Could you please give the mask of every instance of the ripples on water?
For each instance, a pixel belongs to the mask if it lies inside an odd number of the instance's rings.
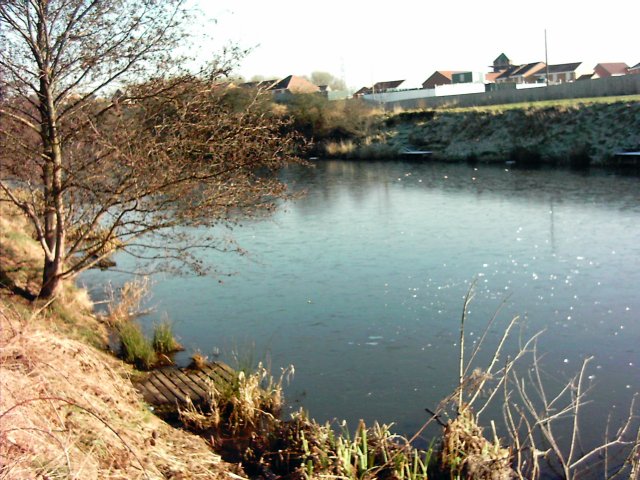
[[[467,325],[468,345],[473,345],[500,306],[496,329],[477,361],[486,362],[506,323],[516,314],[523,318],[518,336],[525,339],[544,328],[539,344],[545,370],[560,382],[577,372],[585,356],[595,357],[588,375],[593,386],[594,412],[621,411],[640,387],[640,302],[637,292],[640,281],[640,193],[638,177],[601,172],[580,173],[556,170],[517,170],[496,166],[319,161],[315,168],[285,171],[283,178],[295,190],[307,190],[303,198],[282,206],[271,220],[247,223],[232,233],[249,256],[210,256],[218,267],[237,273],[218,284],[218,279],[206,277],[157,278],[154,287],[155,316],[143,320],[151,324],[165,312],[171,317],[183,344],[206,353],[218,347],[228,361],[232,347],[255,349],[255,356],[267,354],[274,370],[293,362],[297,376],[286,392],[293,409],[303,404],[316,419],[346,418],[352,426],[359,419],[395,422],[397,431],[411,433],[426,419],[425,407],[433,408],[456,385],[458,328],[463,299],[472,281],[478,282]],[[91,272],[83,278],[89,284],[105,281],[103,273]],[[517,350],[517,337],[508,352]]]

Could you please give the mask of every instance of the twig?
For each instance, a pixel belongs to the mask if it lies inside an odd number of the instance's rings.
[[[437,423],[442,427],[446,427],[446,424],[440,419],[439,414],[435,413],[431,410],[430,409],[425,407],[425,411],[432,415],[432,419],[436,420]]]
[[[490,376],[493,368],[497,362],[501,353],[503,347],[509,335],[512,328],[519,319],[519,316],[515,316],[510,322],[507,327],[497,347],[491,362],[486,372],[486,376],[481,382],[479,386],[470,400],[469,405],[473,404],[479,395],[487,380]]]
[[[463,384],[465,376],[464,359],[464,331],[468,305],[474,297],[474,288],[478,279],[474,279],[466,293],[461,316],[460,327],[460,345],[459,368],[458,414],[462,411],[463,403]]]
[[[497,318],[500,312],[505,305],[511,296],[509,293],[502,301],[498,307],[495,311],[491,319],[487,324],[484,330],[482,335],[472,353],[471,357],[468,362],[465,371],[465,375],[467,375],[469,370],[485,339],[491,327]]]
[[[577,389],[575,398],[573,402],[574,406],[573,411],[573,421],[572,436],[570,450],[567,460],[570,465],[573,460],[579,432],[579,410],[581,405],[582,391],[582,387],[585,369],[589,362],[593,357],[592,356],[583,360],[581,369],[577,381]]]

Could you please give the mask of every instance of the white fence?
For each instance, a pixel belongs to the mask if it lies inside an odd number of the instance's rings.
[[[481,83],[461,83],[447,85],[437,86],[433,89],[416,89],[392,91],[381,93],[367,94],[363,96],[364,100],[373,103],[380,104],[384,104],[402,101],[428,98],[444,96],[459,95],[484,92],[486,87]]]
[[[415,109],[435,108],[443,106],[451,106],[466,107],[551,100],[640,94],[640,74],[635,74],[592,80],[587,80],[535,88],[502,90],[485,92],[483,84],[459,84],[442,86],[447,87],[469,86],[477,88],[481,87],[483,91],[465,92],[450,90],[438,87],[434,90],[421,89],[370,95],[365,95],[364,100],[381,105],[388,110],[404,109],[408,110]],[[404,97],[394,94],[406,94]]]

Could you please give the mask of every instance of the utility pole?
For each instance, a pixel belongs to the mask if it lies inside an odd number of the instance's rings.
[[[548,59],[547,38],[547,31],[545,28],[544,32],[545,46],[545,55],[546,83],[547,88],[549,85],[549,68]]]

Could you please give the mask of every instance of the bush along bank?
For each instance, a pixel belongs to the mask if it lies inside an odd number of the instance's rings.
[[[531,104],[515,107],[511,106],[395,113],[389,116],[380,116],[375,124],[364,135],[322,142],[322,155],[331,158],[362,159],[401,158],[404,148],[432,151],[432,158],[440,160],[494,162],[511,160],[524,164],[551,164],[581,166],[596,165],[615,165],[618,161],[615,154],[621,151],[640,151],[640,101],[635,97],[625,101],[588,103],[576,101],[553,104]]]

